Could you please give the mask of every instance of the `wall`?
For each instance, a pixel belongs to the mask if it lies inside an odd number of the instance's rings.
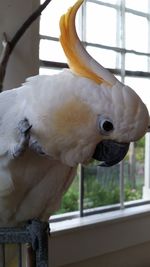
[[[115,252],[116,253],[110,253],[102,255],[102,256],[86,260],[81,262],[77,262],[74,264],[65,265],[62,267],[149,267],[150,265],[150,242],[148,243],[142,244],[138,246],[130,247],[130,248]]]
[[[76,218],[66,222],[50,223],[51,231],[51,235],[49,241],[49,266],[54,267],[121,267],[149,267],[150,265],[150,221],[150,203],[142,206],[130,208],[123,210],[114,211],[102,214],[94,215],[81,218]]]
[[[5,89],[9,89],[15,87],[19,85],[29,76],[34,75],[38,73],[39,65],[38,57],[39,43],[38,30],[39,26],[38,24],[38,20],[32,24],[32,25],[23,36],[18,43],[11,56],[10,59],[7,70],[4,86]],[[21,0],[1,0],[0,3],[0,40],[2,40],[2,36],[3,32],[7,32],[8,38],[12,38],[15,33],[20,26],[39,4],[39,0],[25,0],[27,1]],[[2,49],[2,44],[0,42],[0,53]]]

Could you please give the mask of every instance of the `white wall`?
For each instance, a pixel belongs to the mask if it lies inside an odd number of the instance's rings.
[[[142,206],[130,208],[124,210],[116,211],[74,219],[66,222],[50,223],[51,233],[49,241],[49,266],[54,267],[128,267],[149,267],[150,265],[150,221],[150,203]]]
[[[15,87],[19,85],[29,76],[37,74],[39,66],[38,59],[38,51],[39,47],[38,38],[39,40],[38,33],[38,20],[33,23],[29,30],[25,33],[18,43],[14,50],[9,62],[6,75],[4,86],[5,89],[9,89]],[[39,0],[0,0],[0,40],[2,40],[2,32],[6,32],[9,38],[13,37],[13,36],[18,28],[33,11],[39,4]],[[2,44],[0,42],[0,53],[2,48]]]
[[[75,264],[64,265],[63,267],[149,267],[150,265],[150,243],[146,243],[138,246],[131,247],[114,253],[110,253],[102,255],[102,256],[90,259],[80,262],[75,263]]]

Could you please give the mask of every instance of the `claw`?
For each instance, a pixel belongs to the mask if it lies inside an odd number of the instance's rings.
[[[33,137],[31,137],[29,145],[30,148],[39,155],[45,156],[46,155],[42,147],[38,141],[33,139],[31,138]]]
[[[22,120],[18,123],[18,128],[21,134],[28,134],[30,129],[32,128],[32,125],[30,125],[28,119],[26,118]]]
[[[31,124],[30,126],[28,119],[26,118],[22,120],[18,123],[18,128],[20,136],[20,140],[18,144],[14,147],[12,154],[13,154],[13,158],[15,158],[21,155],[25,150],[29,143],[30,135],[30,130],[32,126]]]

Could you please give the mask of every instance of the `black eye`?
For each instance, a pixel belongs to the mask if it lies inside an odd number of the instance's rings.
[[[103,116],[99,116],[99,124],[98,122],[99,129],[102,134],[106,135],[110,133],[114,130],[114,127],[112,121],[110,119],[102,117]]]
[[[114,128],[112,122],[111,122],[107,120],[105,121],[104,121],[102,125],[102,129],[107,132],[109,132],[113,130]]]

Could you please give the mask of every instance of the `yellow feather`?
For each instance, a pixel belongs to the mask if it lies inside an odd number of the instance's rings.
[[[78,0],[68,11],[66,14],[61,17],[60,22],[60,30],[61,32],[60,41],[68,60],[69,67],[76,73],[81,76],[88,78],[94,81],[99,84],[107,82],[101,77],[100,77],[90,69],[90,67],[86,64],[86,60],[84,60],[85,55],[84,52],[85,50],[82,45],[77,35],[75,27],[75,18],[77,11],[81,5],[84,1],[85,0]]]

